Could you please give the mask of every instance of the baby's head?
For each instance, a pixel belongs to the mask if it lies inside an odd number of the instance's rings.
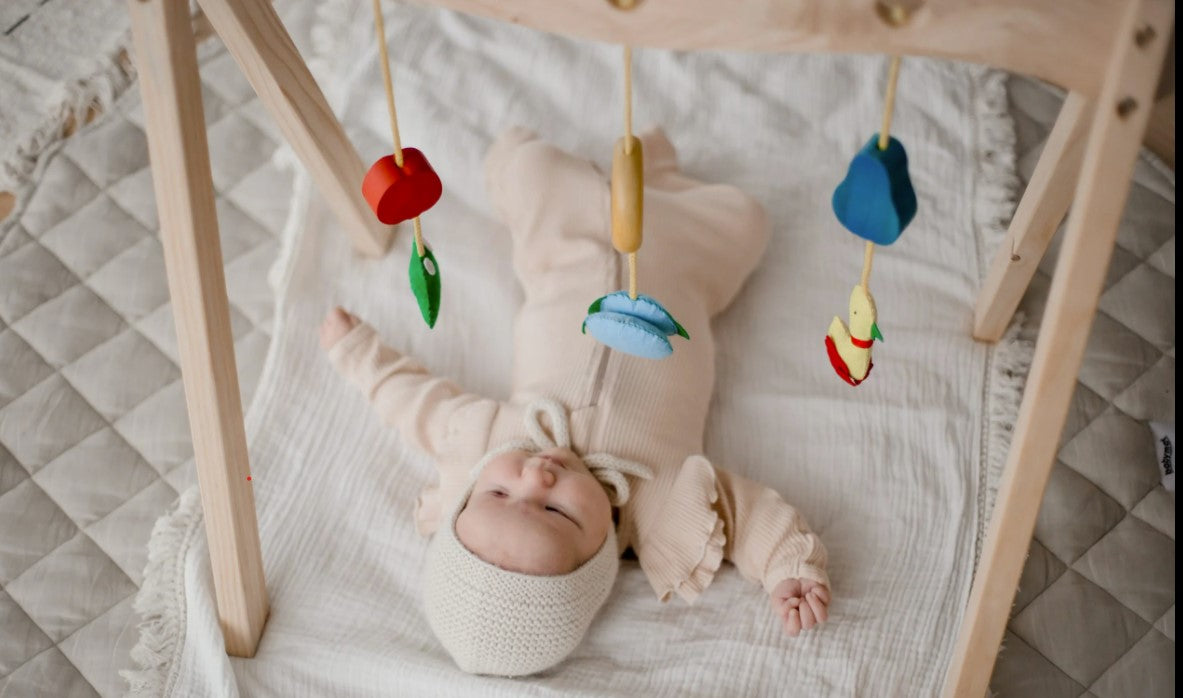
[[[581,458],[569,448],[565,411],[550,400],[527,409],[527,426],[534,440],[510,444],[488,453],[476,467],[470,485],[441,524],[430,547],[425,572],[424,598],[426,615],[433,631],[460,668],[470,673],[516,676],[538,673],[558,663],[575,649],[613,586],[620,561],[611,509],[626,502],[630,488],[624,474],[649,477],[648,468],[604,454],[594,454]],[[541,413],[550,415],[554,438],[544,432],[537,420]]]

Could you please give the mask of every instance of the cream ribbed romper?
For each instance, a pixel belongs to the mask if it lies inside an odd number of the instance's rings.
[[[516,318],[512,394],[507,403],[464,392],[452,381],[430,375],[418,362],[382,344],[372,327],[362,322],[329,351],[334,366],[366,394],[381,417],[438,462],[439,483],[422,491],[415,516],[419,532],[432,534],[448,504],[464,491],[472,468],[486,451],[512,439],[526,438],[522,410],[536,397],[553,397],[569,410],[572,445],[578,453],[606,452],[651,466],[656,476],[650,481],[633,480],[633,497],[617,512],[620,551],[631,547],[660,600],[674,592],[690,603],[709,585],[723,558],[733,561],[743,576],[771,591],[784,578],[809,579],[828,586],[825,549],[795,509],[772,490],[712,464],[702,455],[704,427],[714,382],[715,362],[710,318],[725,309],[758,262],[768,239],[768,224],[760,204],[733,186],[705,184],[680,174],[672,146],[660,130],[641,135],[645,165],[644,242],[637,260],[641,291],[660,300],[690,334],[690,342],[674,338],[674,355],[657,362],[612,351],[579,331],[590,301],[627,285],[621,257],[610,245],[609,181],[596,166],[553,147],[526,130],[513,128],[498,138],[486,157],[485,174],[489,197],[513,236],[513,264],[526,298]]]

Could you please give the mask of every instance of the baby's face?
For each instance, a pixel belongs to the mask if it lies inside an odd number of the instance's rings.
[[[482,471],[467,503],[457,519],[455,531],[462,544],[481,559],[507,570],[536,575],[558,575],[572,571],[593,556],[604,542],[612,524],[611,505],[605,491],[580,458],[567,449],[555,448],[533,454],[523,451],[511,451],[495,457]]]

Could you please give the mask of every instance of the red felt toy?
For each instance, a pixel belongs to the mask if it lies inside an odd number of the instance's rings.
[[[870,372],[873,367],[873,363],[868,358],[868,364],[865,373],[861,379],[854,379],[851,375],[849,367],[839,353],[834,340],[830,336],[826,336],[825,341],[828,356],[832,366],[839,377],[852,386],[857,386],[868,377]],[[865,344],[869,348],[870,342]]]
[[[391,225],[414,218],[431,208],[442,196],[442,184],[439,178],[423,154],[416,148],[402,148],[403,164],[399,167],[393,155],[385,156],[374,163],[363,179],[362,188],[363,195],[381,223]]]

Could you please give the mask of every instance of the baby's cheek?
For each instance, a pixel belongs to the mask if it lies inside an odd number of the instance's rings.
[[[478,548],[484,537],[482,534],[497,526],[495,521],[490,521],[490,517],[482,515],[480,508],[467,503],[456,519],[456,534],[461,543],[470,549]]]
[[[586,540],[585,544],[590,548],[592,553],[596,551],[613,525],[612,508],[606,494],[598,482],[594,482],[592,488],[582,488],[578,495],[580,499],[580,510],[585,512],[583,531]]]

